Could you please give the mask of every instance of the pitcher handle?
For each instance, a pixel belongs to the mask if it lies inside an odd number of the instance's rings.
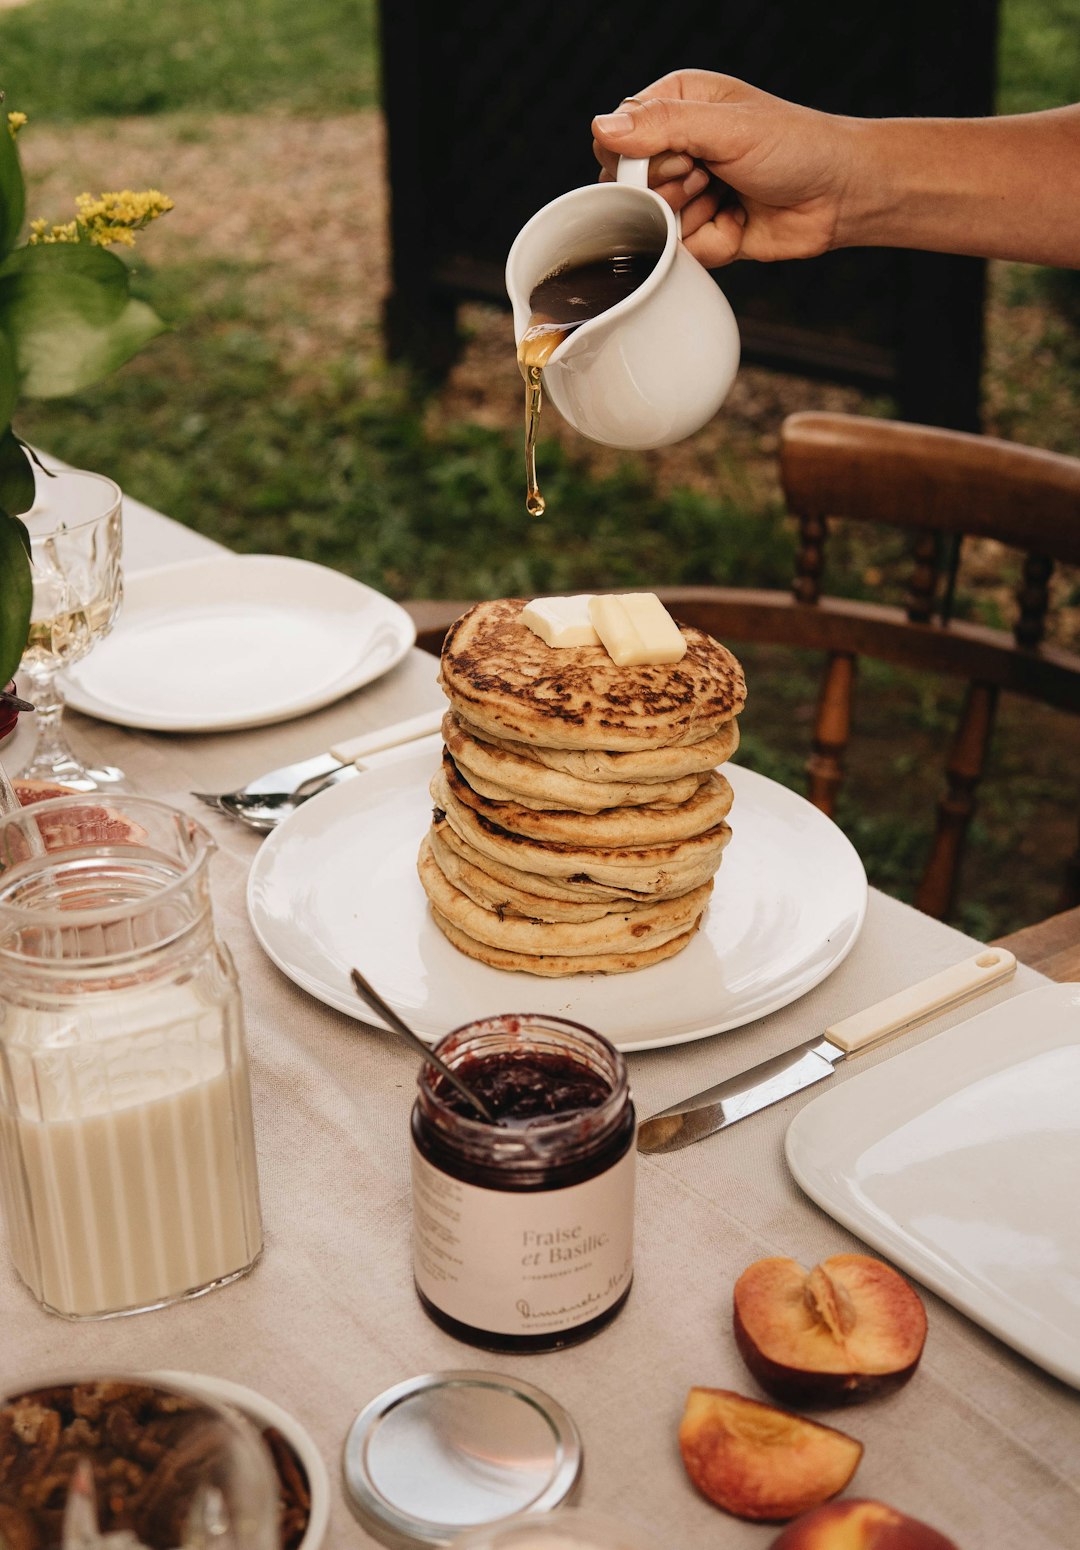
[[[617,162],[616,177],[617,182],[644,189],[649,187],[648,178],[649,158],[635,158],[621,156]]]
[[[630,186],[648,190],[649,186],[648,176],[649,166],[649,158],[634,158],[623,156],[618,161],[616,172],[616,182]],[[675,212],[676,234],[680,241],[682,237],[681,212]]]

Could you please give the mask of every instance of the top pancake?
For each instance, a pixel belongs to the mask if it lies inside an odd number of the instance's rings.
[[[691,745],[711,736],[742,709],[747,695],[741,666],[728,650],[701,630],[681,625],[688,651],[677,664],[618,667],[603,647],[550,648],[519,620],[525,599],[504,599],[477,604],[452,625],[443,645],[440,682],[455,711],[486,732],[547,748],[637,750]]]

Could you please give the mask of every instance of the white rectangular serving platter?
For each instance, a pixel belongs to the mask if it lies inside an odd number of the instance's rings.
[[[1080,1388],[1080,984],[1049,984],[993,1007],[843,1083],[803,1108],[786,1133],[786,1159],[799,1186],[829,1214],[982,1326],[1063,1381]]]

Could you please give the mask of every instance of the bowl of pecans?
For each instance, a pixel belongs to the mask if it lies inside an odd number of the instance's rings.
[[[307,1433],[285,1412],[253,1392],[217,1379],[172,1373],[51,1380],[0,1398],[0,1543],[8,1550],[57,1550],[61,1543],[107,1546],[116,1550],[177,1550],[208,1543],[225,1531],[238,1550],[317,1550],[325,1534],[329,1489],[324,1465]]]
[[[175,1371],[158,1373],[153,1376],[166,1383],[232,1406],[250,1420],[260,1431],[271,1453],[280,1484],[281,1550],[318,1550],[324,1541],[329,1519],[330,1491],[329,1478],[323,1458],[310,1434],[289,1412],[259,1392],[232,1381],[207,1375]]]

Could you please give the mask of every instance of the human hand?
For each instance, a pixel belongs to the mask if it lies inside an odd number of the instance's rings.
[[[681,214],[684,245],[706,267],[715,268],[741,257],[767,261],[816,255],[840,244],[844,201],[852,176],[858,122],[802,107],[771,95],[732,77],[689,69],[667,75],[620,104],[616,112],[593,120],[594,151],[602,167],[601,180],[613,180],[620,155],[650,158],[650,184]]]

